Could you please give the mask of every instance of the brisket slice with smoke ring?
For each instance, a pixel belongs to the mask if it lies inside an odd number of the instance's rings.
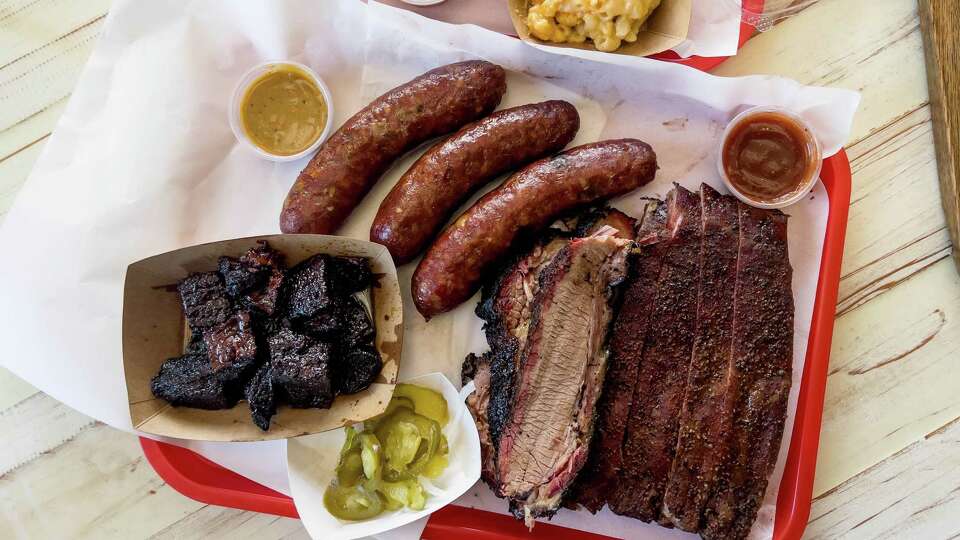
[[[623,288],[622,304],[612,324],[607,374],[603,393],[598,406],[598,416],[592,446],[588,460],[571,491],[568,503],[573,508],[580,504],[594,514],[606,504],[608,494],[615,488],[622,465],[622,448],[644,341],[653,307],[656,303],[656,278],[659,274],[662,251],[654,247],[663,234],[666,217],[664,203],[652,200],[641,214],[638,234],[647,245],[638,254]]]
[[[522,346],[526,339],[531,313],[531,303],[539,285],[539,275],[554,256],[576,235],[587,236],[605,226],[614,228],[618,237],[629,239],[633,237],[634,220],[621,212],[607,207],[582,210],[561,220],[528,249],[508,262],[496,278],[485,285],[475,313],[484,321],[484,328],[490,348],[490,385],[488,413],[491,444],[495,446],[499,440],[501,430],[509,413],[514,391],[514,374],[518,371]]]
[[[466,405],[472,416],[477,426],[480,441],[481,459],[481,479],[491,487],[495,487],[494,455],[495,451],[490,434],[488,418],[488,407],[490,395],[490,366],[491,356],[489,352],[481,355],[469,354],[464,361],[462,368],[462,384],[467,384],[471,379],[474,383],[476,389],[466,398]]]
[[[512,512],[532,527],[533,518],[553,516],[586,459],[593,431],[596,404],[602,389],[606,365],[606,341],[615,301],[615,291],[627,272],[632,242],[608,236],[595,236],[571,241],[557,254],[540,276],[540,285],[534,299],[528,334],[513,394],[513,404],[497,445],[497,482],[499,494],[510,499]]]

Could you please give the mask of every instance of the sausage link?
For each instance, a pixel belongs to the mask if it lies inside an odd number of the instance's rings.
[[[503,110],[462,128],[455,134],[427,150],[400,179],[383,201],[371,227],[370,240],[386,246],[398,265],[408,262],[423,250],[451,216],[452,212],[474,192],[495,177],[529,162],[560,150],[572,140],[579,128],[579,116],[574,106],[564,101],[547,101]]]
[[[489,114],[499,103],[506,89],[505,72],[501,67],[486,61],[467,61],[439,67],[385,93],[345,122],[321,147],[298,177],[287,196],[280,217],[280,228],[285,233],[332,233],[337,229],[390,165],[402,154],[428,139],[450,132],[469,122]]]
[[[511,176],[503,185],[484,196],[445,229],[427,252],[415,271],[412,281],[412,293],[417,310],[426,318],[448,311],[470,298],[480,286],[487,272],[496,261],[506,254],[519,234],[535,232],[549,225],[557,216],[573,208],[624,194],[650,182],[654,178],[657,168],[656,156],[650,146],[636,139],[622,139],[597,142],[577,147],[552,157],[537,161]]]

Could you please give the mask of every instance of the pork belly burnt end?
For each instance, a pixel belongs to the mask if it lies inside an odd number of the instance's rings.
[[[732,405],[729,399],[730,389],[736,385],[732,353],[732,338],[739,230],[738,208],[736,199],[730,196],[722,196],[705,183],[700,189],[702,238],[701,251],[702,268],[698,302],[697,327],[678,435],[677,447],[664,497],[662,513],[675,527],[695,533],[699,528],[705,502],[714,485],[724,457],[732,419]]]
[[[332,402],[334,397],[330,369],[332,345],[316,341],[286,328],[268,338],[271,365],[274,385],[280,389],[290,405],[299,408],[328,408]]]
[[[334,289],[331,278],[332,265],[330,256],[321,254],[312,257],[302,262],[289,270],[287,274],[282,292],[285,310],[283,315],[291,319],[309,318],[322,311],[330,308],[334,301]]]
[[[375,329],[371,320],[371,316],[366,307],[359,299],[352,295],[338,302],[338,306],[342,323],[342,334],[340,338],[340,345],[342,349],[352,349],[373,343],[375,335]]]
[[[272,368],[270,362],[265,362],[256,371],[246,384],[244,391],[244,396],[250,408],[252,421],[265,432],[269,429],[271,418],[276,412],[276,401],[274,389]]]
[[[261,240],[256,247],[250,249],[238,260],[222,256],[219,262],[219,270],[224,279],[228,293],[240,303],[268,316],[273,315],[277,305],[284,277],[283,255],[270,248],[266,241]]]
[[[192,329],[205,329],[221,323],[231,316],[232,310],[231,302],[228,298],[226,289],[217,272],[193,273],[179,283],[177,287],[180,297],[184,316]]]
[[[706,507],[701,535],[706,539],[742,539],[747,537],[761,504],[780,449],[792,377],[794,308],[791,284],[792,276],[787,243],[787,217],[782,212],[759,210],[738,202],[740,231],[733,338],[733,355],[738,383],[732,395],[734,418],[727,459],[719,477],[713,494]]]
[[[623,467],[619,481],[608,502],[614,512],[647,521],[659,520],[663,494],[676,446],[678,421],[683,401],[695,331],[697,291],[700,275],[700,197],[677,185],[667,196],[666,239],[657,244],[656,249],[664,249],[657,285],[657,299],[643,345],[623,449]]]
[[[382,360],[376,348],[371,345],[365,345],[344,351],[337,354],[333,363],[336,391],[341,394],[352,394],[363,391],[371,385],[380,374],[382,367]]]
[[[592,436],[596,402],[601,392],[606,365],[606,340],[615,300],[615,290],[627,271],[631,242],[607,236],[574,240],[557,254],[541,275],[541,285],[534,299],[530,325],[514,395],[514,404],[497,446],[497,480],[499,494],[510,499],[512,513],[532,527],[534,517],[551,516],[559,508],[562,498],[585,461]]]
[[[373,283],[373,276],[368,259],[361,257],[335,257],[331,260],[333,267],[332,271],[333,281],[333,285],[339,295],[348,295],[353,294],[364,290],[370,287]]]
[[[257,351],[254,332],[251,323],[251,318],[248,312],[240,311],[222,323],[204,332],[203,337],[204,343],[212,369],[215,373],[219,373],[224,380],[232,380],[241,377],[255,364]]]
[[[175,406],[184,406],[210,410],[232,408],[238,400],[228,385],[212,368],[207,355],[192,354],[170,359],[163,363],[158,374],[151,381],[151,390],[155,396],[163,399]]]

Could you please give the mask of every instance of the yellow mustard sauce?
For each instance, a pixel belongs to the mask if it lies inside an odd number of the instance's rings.
[[[322,134],[327,118],[327,105],[320,89],[308,74],[294,66],[278,65],[254,80],[242,98],[240,116],[244,131],[253,143],[268,153],[286,156],[296,154],[310,147]]]

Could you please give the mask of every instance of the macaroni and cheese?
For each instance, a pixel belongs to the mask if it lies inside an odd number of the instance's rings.
[[[587,39],[592,40],[596,48],[601,51],[613,51],[619,48],[623,42],[634,42],[643,23],[656,7],[660,6],[661,0],[531,0],[527,16],[527,23],[530,33],[540,40],[558,43],[582,43]]]

